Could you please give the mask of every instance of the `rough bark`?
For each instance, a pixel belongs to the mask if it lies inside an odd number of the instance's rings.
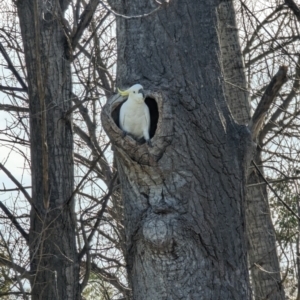
[[[276,249],[276,241],[275,232],[271,218],[270,213],[267,190],[265,185],[255,186],[255,184],[261,181],[257,173],[249,171],[247,180],[248,186],[246,196],[246,222],[248,245],[248,255],[253,293],[254,299],[284,299],[284,289],[282,288],[279,261]],[[233,3],[232,1],[223,1],[218,9],[218,29],[221,48],[223,71],[225,82],[225,90],[227,102],[236,121],[240,124],[247,124],[250,120],[250,107],[249,96],[240,45],[236,25]],[[261,152],[259,148],[253,152],[256,164],[261,165]],[[266,115],[260,112],[256,115],[262,118]],[[254,140],[259,132],[256,129]],[[260,128],[261,122],[256,127]]]
[[[234,7],[233,5],[233,1],[223,0],[218,7],[218,29],[221,52],[221,62],[225,84],[225,93],[227,102],[233,116],[237,123],[242,124],[247,124],[250,119],[250,102],[249,95],[245,73],[244,63],[239,40],[238,31],[236,24]]]
[[[32,202],[31,219],[29,236],[30,258],[30,268],[33,275],[31,279],[32,294],[31,299],[59,299],[70,300],[79,299],[79,268],[75,240],[75,226],[73,201],[72,197],[74,176],[73,171],[73,144],[71,119],[64,114],[71,108],[71,78],[68,39],[63,24],[63,13],[69,1],[19,0],[17,4],[27,69],[27,77],[30,108],[30,132],[31,154],[32,188]]]
[[[272,223],[268,199],[268,195],[266,185],[254,185],[262,182],[262,179],[252,167],[249,172],[248,183],[251,186],[247,188],[247,199],[246,203],[247,219],[248,254],[250,271],[251,273],[253,294],[255,299],[262,299],[283,300],[285,299],[283,286],[281,280],[280,267],[277,252],[276,239],[275,230]],[[262,165],[260,149],[258,147],[255,157],[253,158],[256,164],[260,166]]]
[[[118,86],[123,88],[139,82],[148,90],[147,102],[158,103],[158,124],[152,141],[153,147],[138,143],[128,136],[124,138],[112,117],[122,100],[117,96],[111,99],[105,107],[102,116],[103,125],[114,144],[122,190],[125,217],[128,270],[133,289],[133,299],[250,299],[245,246],[244,217],[244,194],[247,154],[250,147],[250,137],[246,127],[235,123],[231,116],[225,101],[220,64],[220,52],[216,26],[216,9],[219,1],[172,1],[157,12],[145,18],[117,18],[118,58]],[[129,16],[141,15],[153,10],[158,4],[144,1],[111,1],[114,9],[119,13]],[[155,118],[155,108],[150,115]]]
[[[249,170],[248,181],[249,186],[247,190],[246,212],[249,262],[252,276],[253,293],[255,299],[261,299],[284,300],[285,296],[281,278],[279,261],[278,259],[275,230],[273,226],[271,218],[266,185],[255,185],[262,181],[261,177],[253,168]],[[250,124],[252,139],[256,140],[262,127],[266,114],[279,91],[287,79],[287,72],[288,68],[282,65],[269,84],[256,109],[251,120]],[[262,150],[258,145],[253,160],[257,165],[262,166]],[[261,136],[258,142],[259,146],[263,143],[263,139]]]

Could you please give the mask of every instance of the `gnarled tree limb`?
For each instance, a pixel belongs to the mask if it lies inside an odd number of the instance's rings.
[[[251,131],[253,141],[254,139],[255,141],[261,128],[262,127],[265,116],[271,105],[273,101],[277,95],[282,86],[287,80],[287,73],[288,67],[286,66],[281,66],[276,74],[272,79],[261,99],[250,122],[249,127]]]

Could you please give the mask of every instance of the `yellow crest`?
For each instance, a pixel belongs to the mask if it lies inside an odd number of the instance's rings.
[[[123,91],[118,88],[116,89],[118,89],[118,93],[122,96],[125,97],[129,95],[129,92],[127,91]]]

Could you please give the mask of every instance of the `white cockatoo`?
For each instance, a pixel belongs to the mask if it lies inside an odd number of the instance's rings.
[[[150,127],[150,114],[149,109],[145,102],[145,96],[142,85],[136,84],[124,91],[118,90],[119,94],[124,97],[128,96],[128,98],[121,107],[119,117],[119,124],[125,135],[128,133],[137,139],[144,138],[150,147],[151,145],[149,133]]]

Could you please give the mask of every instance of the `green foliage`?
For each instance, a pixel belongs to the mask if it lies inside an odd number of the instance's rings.
[[[272,196],[270,199],[270,205],[275,213],[274,217],[275,221],[275,228],[277,236],[278,241],[295,243],[297,238],[298,229],[299,223],[298,219],[280,202],[276,196]],[[295,185],[287,182],[281,182],[274,185],[274,188],[281,198],[297,215],[298,213],[299,197],[295,188]]]

